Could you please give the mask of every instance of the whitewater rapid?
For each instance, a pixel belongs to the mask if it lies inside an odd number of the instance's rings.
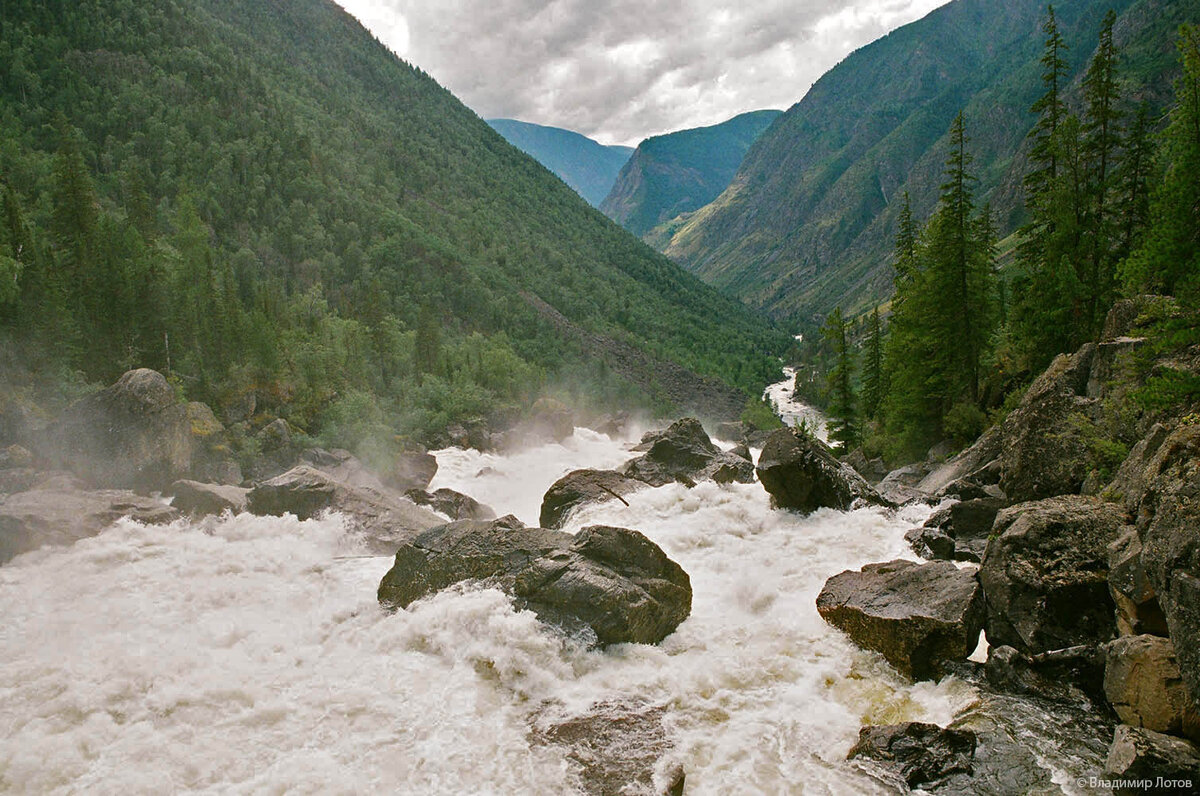
[[[338,516],[308,521],[243,515],[156,527],[125,521],[74,546],[28,553],[0,568],[0,791],[49,793],[267,793],[558,794],[577,790],[574,768],[562,748],[533,741],[529,727],[550,706],[563,715],[582,714],[597,701],[632,699],[663,706],[675,747],[663,764],[682,764],[689,793],[881,794],[894,792],[843,759],[863,724],[919,720],[945,724],[975,700],[975,690],[956,678],[912,684],[819,619],[813,602],[826,577],[867,562],[912,556],[902,533],[925,519],[931,509],[822,511],[806,516],[771,509],[761,485],[703,483],[692,489],[673,484],[581,511],[567,530],[603,522],[638,529],[662,546],[690,574],[694,595],[692,615],[659,646],[623,645],[600,651],[583,649],[545,627],[494,588],[452,588],[390,615],[378,607],[374,592],[391,559],[363,556]],[[578,428],[572,439],[506,456],[458,450],[439,451],[436,487],[451,487],[533,524],[545,488],[572,468],[613,466],[631,457],[632,442]]]

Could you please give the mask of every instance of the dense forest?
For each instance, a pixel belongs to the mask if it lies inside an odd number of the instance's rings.
[[[977,176],[963,114],[956,117],[949,133],[939,205],[922,225],[904,198],[895,245],[895,294],[884,313],[877,307],[852,322],[837,308],[806,352],[812,359],[798,380],[798,389],[825,401],[835,419],[835,436],[844,446],[895,460],[913,459],[944,438],[965,445],[1014,406],[1026,385],[1058,355],[1100,338],[1108,311],[1119,298],[1154,295],[1138,324],[1148,343],[1138,350],[1141,370],[1127,399],[1142,412],[1186,407],[1200,399],[1200,377],[1185,361],[1200,339],[1200,37],[1200,28],[1184,25],[1177,34],[1181,68],[1173,104],[1160,119],[1134,97],[1113,36],[1114,13],[1105,17],[1076,102],[1068,102],[1067,47],[1051,7],[1045,17],[1040,93],[1030,110],[1037,120],[1030,135],[1030,168],[1024,179],[1028,220],[1016,235],[1012,254],[1001,268],[992,209],[976,199]],[[1116,463],[1124,456],[1119,427],[1110,434],[1095,430],[1096,445]]]
[[[222,408],[251,404],[331,443],[353,446],[367,439],[428,438],[449,424],[519,412],[547,391],[582,404],[645,406],[667,412],[661,398],[636,387],[556,330],[534,307],[543,301],[581,327],[758,395],[776,371],[787,338],[733,300],[722,297],[608,221],[542,167],[510,145],[428,76],[400,61],[330,0],[151,0],[5,0],[0,10],[0,316],[6,391],[64,400],[137,365],[161,369],[185,396]]]

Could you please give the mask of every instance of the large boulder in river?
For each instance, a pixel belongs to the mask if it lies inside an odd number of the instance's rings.
[[[884,504],[885,502],[853,468],[839,461],[825,445],[818,440],[795,429],[785,428],[774,431],[768,438],[759,459],[756,471],[760,481],[771,496],[773,504],[779,508],[811,512],[821,508],[848,510],[856,503]]]
[[[933,724],[917,722],[908,722],[896,725],[868,726],[861,728],[858,741],[848,754],[846,759],[867,758],[896,773],[910,789],[936,783],[955,774],[970,774],[973,770],[973,762],[977,741],[975,733],[968,730],[945,729]]]
[[[384,481],[388,487],[400,492],[406,492],[410,490],[426,490],[438,471],[438,464],[435,456],[422,449],[415,449],[402,452],[395,457],[389,472],[385,474]]]
[[[1000,486],[1006,496],[1014,502],[1032,501],[1057,495],[1078,493],[1089,470],[1088,445],[1079,420],[1093,414],[1096,400],[1087,397],[1087,385],[1096,345],[1087,344],[1074,354],[1058,356],[1027,390],[1018,407],[1005,420],[1001,429],[1002,442]]]
[[[511,515],[492,522],[460,521],[442,525],[418,535],[399,549],[393,566],[380,583],[377,599],[387,607],[402,608],[420,598],[463,581],[481,581],[498,587],[517,597],[519,605],[533,610],[545,621],[591,636],[601,645],[620,643],[657,643],[673,631],[690,613],[692,592],[688,575],[656,545],[635,530],[592,525],[574,535],[547,529],[526,527]]]
[[[222,464],[229,454],[224,429],[205,405],[178,403],[174,390],[161,373],[145,368],[126,372],[114,385],[76,401],[36,439],[37,452],[49,466],[71,470],[93,486],[162,490],[178,479],[195,477],[211,481],[226,472]]]
[[[973,569],[961,569],[951,562],[939,561],[921,564],[905,560],[865,565],[860,571],[845,571],[829,579],[817,598],[817,610],[826,621],[845,632],[860,646],[880,652],[896,669],[915,679],[931,679],[943,673],[947,662],[964,660],[975,650],[983,624],[983,598]]]
[[[702,480],[711,480],[721,483],[752,483],[754,479],[754,467],[748,460],[722,450],[712,442],[699,421],[693,418],[684,418],[674,423],[666,430],[648,437],[649,447],[643,455],[624,464],[620,471],[627,477],[656,487],[675,482],[690,486]]]
[[[1021,504],[1000,511],[992,528],[996,536],[988,545],[979,574],[987,602],[987,636],[992,643],[1009,645],[1025,653],[1037,653],[1108,640],[1114,635],[1113,604],[1108,588],[1108,546],[1120,535],[1127,521],[1119,506],[1090,497],[1067,495]]]
[[[64,478],[30,490],[9,495],[0,502],[0,565],[17,555],[49,545],[69,545],[81,539],[96,535],[123,517],[149,524],[165,524],[179,518],[179,512],[158,500],[140,496],[126,490],[83,490],[66,483]]]
[[[571,513],[579,506],[602,503],[616,499],[623,501],[625,496],[645,486],[643,482],[629,478],[615,471],[583,469],[573,471],[555,482],[544,495],[541,507],[539,522],[542,527],[558,529],[562,527]]]
[[[454,520],[466,519],[475,520],[495,520],[497,516],[493,509],[479,502],[467,495],[448,488],[440,488],[431,493],[422,490],[414,489],[405,492],[406,496],[416,504],[430,508]]]
[[[305,463],[281,475],[257,485],[248,493],[248,511],[260,515],[281,515],[290,513],[303,520],[311,518],[323,512],[338,512],[348,517],[370,551],[390,554],[401,544],[423,531],[444,523],[444,519],[404,497],[363,486],[357,486],[339,481],[329,474]]]
[[[174,483],[169,490],[173,496],[172,507],[185,514],[196,517],[222,514],[227,511],[235,514],[246,510],[248,489],[235,486],[206,483],[189,480],[181,480]]]
[[[1137,480],[1141,485],[1141,494],[1136,498],[1127,497],[1128,505],[1135,506],[1137,530],[1142,544],[1141,562],[1164,615],[1183,677],[1195,702],[1200,706],[1200,531],[1200,442],[1200,423],[1177,427],[1159,446]]]

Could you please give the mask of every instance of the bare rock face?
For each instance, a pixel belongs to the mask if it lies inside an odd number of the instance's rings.
[[[996,515],[1008,504],[1000,498],[981,498],[957,502],[934,513],[921,529],[910,533],[909,540],[917,553],[927,558],[980,562],[985,552]]]
[[[998,459],[1001,453],[1000,429],[994,426],[989,429],[972,445],[948,461],[934,467],[916,486],[920,491],[930,495],[939,496],[955,494],[965,499],[969,498],[956,491],[950,491],[951,485],[966,479],[986,484],[996,483],[994,479],[984,474],[990,464]]]
[[[967,730],[944,729],[935,724],[908,722],[902,724],[879,726],[866,726],[861,729],[858,741],[848,754],[847,759],[868,758],[893,771],[912,789],[937,783],[954,774],[972,774],[976,743],[976,734]]]
[[[125,517],[148,524],[165,524],[180,518],[179,512],[157,500],[140,496],[125,490],[87,490],[78,488],[58,479],[58,483],[48,482],[34,489],[9,495],[0,502],[0,565],[17,555],[49,545],[64,546],[98,534],[117,520]]]
[[[759,480],[771,495],[773,504],[779,508],[811,512],[824,507],[847,510],[857,503],[881,505],[887,504],[853,468],[837,460],[826,445],[793,429],[785,428],[773,432],[767,440],[756,469]]]
[[[519,605],[533,609],[544,621],[592,637],[600,646],[619,643],[657,643],[671,633],[690,613],[692,592],[688,575],[656,545],[637,531],[603,526],[588,526],[574,536],[559,531],[526,527],[511,515],[492,522],[458,521],[427,530],[399,548],[392,569],[382,578],[377,599],[386,607],[401,608],[420,598],[463,581],[480,581],[497,586],[516,597]]]
[[[931,679],[940,675],[948,662],[966,659],[975,649],[983,623],[983,601],[974,570],[960,569],[950,562],[938,561],[922,564],[904,560],[865,565],[860,571],[846,571],[828,580],[817,599],[817,610],[826,621],[844,631],[860,646],[879,652],[898,670],[914,679]]]
[[[1078,493],[1088,473],[1088,454],[1086,442],[1072,416],[1079,414],[1089,415],[1096,401],[1085,396],[1095,346],[1089,343],[1074,354],[1058,356],[1027,390],[1019,405],[1002,423],[1001,489],[1014,502],[1037,500],[1057,495]]]
[[[989,543],[979,574],[987,605],[987,635],[992,644],[1012,646],[1027,654],[1046,652],[1079,645],[1106,641],[1114,635],[1113,604],[1108,588],[1108,546],[1125,529],[1126,517],[1119,507],[1093,498],[1073,494],[1010,506],[998,514],[992,532],[998,535]]]
[[[1121,724],[1117,726],[1105,766],[1105,775],[1110,778],[1129,782],[1128,787],[1119,787],[1112,792],[1120,794],[1162,794],[1195,793],[1200,782],[1200,749],[1189,741],[1149,730]],[[1149,789],[1140,783],[1151,782]]]
[[[1131,527],[1109,545],[1109,589],[1115,604],[1118,633],[1123,636],[1148,634],[1167,636],[1169,631],[1155,592],[1142,562],[1142,543],[1135,530]]]
[[[574,510],[583,505],[603,503],[612,500],[624,500],[625,496],[645,486],[644,482],[635,480],[615,471],[583,469],[573,471],[555,482],[546,493],[542,503],[539,522],[542,527],[560,529]]]
[[[390,554],[401,544],[423,531],[445,522],[441,517],[403,497],[362,486],[356,486],[337,480],[328,473],[306,464],[298,466],[275,478],[257,485],[246,497],[249,512],[260,515],[282,515],[290,512],[303,521],[326,511],[339,512],[350,517],[371,551]]]
[[[174,483],[169,490],[173,496],[172,507],[185,514],[196,517],[202,516],[219,515],[227,511],[235,514],[244,511],[247,505],[247,497],[249,490],[241,487],[198,482],[189,480],[181,480]]]
[[[753,483],[754,467],[747,459],[722,450],[711,441],[700,422],[693,418],[684,418],[671,425],[667,430],[647,436],[648,446],[644,455],[628,462],[621,469],[622,474],[631,479],[643,482],[655,487],[675,482],[691,486],[700,481],[711,480],[721,483]]]
[[[1183,734],[1196,738],[1200,733],[1200,722],[1182,679],[1170,639],[1148,635],[1120,637],[1108,645],[1104,684],[1105,695],[1123,723],[1159,732],[1178,735]]]

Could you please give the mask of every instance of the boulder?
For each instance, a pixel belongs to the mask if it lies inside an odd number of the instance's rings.
[[[1004,421],[1001,427],[1001,489],[1014,503],[1079,492],[1090,468],[1087,444],[1076,416],[1089,417],[1094,411],[1097,401],[1086,397],[1087,382],[1096,348],[1094,344],[1087,344],[1074,354],[1058,356],[1027,390],[1019,405]]]
[[[338,512],[348,517],[370,551],[390,554],[400,545],[423,531],[444,523],[443,518],[403,497],[390,493],[344,483],[310,465],[300,465],[285,473],[255,486],[247,495],[247,509],[254,514],[279,516],[289,513],[304,521],[324,512]]]
[[[1200,424],[1182,425],[1167,437],[1151,458],[1140,477],[1144,488],[1136,502],[1137,529],[1142,544],[1141,563],[1163,613],[1176,653],[1183,678],[1194,701],[1200,707],[1200,533],[1196,533],[1200,525]]]
[[[573,471],[555,482],[544,495],[540,513],[539,523],[542,527],[557,529],[563,526],[572,512],[579,506],[606,502],[614,499],[623,500],[625,496],[644,486],[643,482],[634,480],[614,471],[583,469]]]
[[[964,660],[975,650],[983,624],[983,598],[973,569],[960,569],[950,562],[940,561],[922,564],[904,560],[897,560],[885,563],[868,564],[859,571],[846,571],[828,580],[817,599],[818,612],[826,621],[844,631],[860,646],[880,652],[895,668],[914,679],[929,679],[942,675],[947,662]]]
[[[1200,733],[1200,721],[1181,677],[1173,645],[1169,639],[1148,635],[1120,637],[1107,646],[1104,691],[1108,701],[1125,724],[1164,733],[1197,737]]]
[[[873,760],[897,774],[909,788],[914,788],[934,784],[952,775],[972,773],[976,742],[976,734],[968,730],[945,729],[933,724],[917,722],[907,722],[901,724],[881,726],[868,726],[861,728],[858,741],[847,755],[847,759],[866,758]]]
[[[1164,636],[1168,634],[1166,621],[1142,561],[1142,544],[1134,528],[1129,528],[1109,546],[1109,590],[1116,606],[1117,631],[1121,635],[1133,635],[1150,634]]]
[[[650,443],[643,455],[624,464],[620,471],[627,477],[656,487],[675,482],[691,486],[702,480],[712,480],[718,483],[752,483],[754,479],[754,466],[746,459],[722,450],[712,442],[697,419],[685,418],[674,423],[665,431],[643,440]]]
[[[912,537],[906,536],[919,554],[927,558],[980,562],[986,549],[996,515],[1007,504],[1003,499],[989,497],[956,502],[934,513],[926,522],[923,528],[909,533]]]
[[[987,636],[992,643],[1012,646],[1026,653],[1036,653],[1109,640],[1114,632],[1113,614],[1114,606],[1108,590],[1108,545],[1124,530],[1126,519],[1119,507],[1090,497],[1071,495],[1018,504],[998,512],[993,529],[994,537],[988,545],[979,574],[987,605]]]
[[[38,488],[9,495],[0,502],[0,565],[17,555],[49,545],[69,545],[81,539],[97,535],[119,519],[125,517],[148,524],[165,524],[180,518],[179,512],[160,501],[123,490],[83,490],[71,485],[69,479],[57,479],[43,483]]]
[[[394,565],[379,584],[378,599],[386,607],[401,608],[420,598],[463,581],[481,581],[502,588],[545,621],[591,637],[600,645],[619,643],[657,643],[671,633],[691,612],[690,578],[659,547],[635,530],[590,525],[574,536],[560,531],[525,527],[511,515],[491,522],[457,521],[428,530],[407,542],[397,552]]]
[[[756,469],[759,480],[772,498],[772,504],[779,508],[811,512],[821,508],[847,510],[857,504],[887,504],[854,469],[838,461],[827,446],[816,439],[790,428],[774,431],[766,442]]]
[[[669,760],[675,745],[665,725],[666,707],[632,699],[620,699],[597,702],[581,715],[562,717],[559,711],[548,708],[540,712],[533,723],[531,737],[534,743],[559,747],[576,767],[582,794],[661,794],[665,796],[682,796],[686,777],[682,766]]]
[[[898,505],[918,500],[922,500],[928,497],[917,485],[928,475],[928,465],[924,463],[914,463],[895,469],[887,473],[879,482],[875,488],[878,494],[884,499]]]
[[[497,517],[493,509],[460,492],[446,488],[441,488],[431,493],[415,489],[405,492],[406,496],[416,504],[430,508],[454,520],[468,519],[473,520],[491,520]]]
[[[205,483],[189,480],[181,480],[174,483],[168,491],[173,496],[172,507],[185,514],[196,517],[222,514],[227,511],[236,514],[246,510],[248,489],[235,486]]]
[[[302,464],[306,464],[325,473],[333,480],[350,487],[385,492],[389,488],[356,457],[348,451],[343,449],[327,450],[313,447],[302,452],[299,457]]]
[[[438,465],[436,457],[424,450],[413,450],[400,453],[394,460],[391,470],[384,479],[387,486],[402,493],[413,489],[425,491],[437,473]]]
[[[1200,785],[1200,749],[1189,741],[1149,730],[1121,724],[1117,726],[1107,758],[1104,773],[1109,779],[1125,781],[1126,785],[1115,788],[1112,792],[1119,794],[1172,794],[1195,793]]]

